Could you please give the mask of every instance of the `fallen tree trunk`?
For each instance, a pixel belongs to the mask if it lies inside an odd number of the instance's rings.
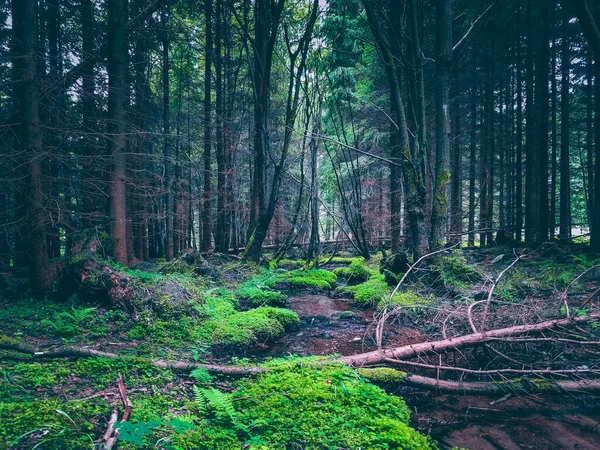
[[[548,380],[540,378],[531,380],[523,379],[516,381],[492,382],[473,382],[451,381],[416,375],[407,374],[402,383],[410,386],[424,388],[430,390],[436,390],[445,393],[481,395],[487,395],[504,394],[519,391],[527,393],[538,393],[545,392],[549,393],[586,392],[600,392],[600,380],[590,379],[563,381],[558,381]]]
[[[500,338],[563,327],[571,327],[600,317],[600,313],[594,313],[594,315],[551,320],[530,325],[522,325],[480,332],[443,340],[426,342],[389,349],[382,349],[355,355],[347,356],[338,359],[343,363],[350,366],[357,367],[379,363],[391,359],[403,359],[415,357],[422,354],[436,352],[443,352],[449,349],[454,349],[481,344]]]
[[[266,369],[256,366],[227,366],[201,363],[176,361],[153,360],[146,358],[133,357],[90,349],[80,348],[59,348],[47,350],[42,350],[28,345],[8,342],[0,342],[0,350],[8,350],[30,355],[35,359],[65,358],[72,357],[101,357],[115,359],[119,359],[124,361],[136,359],[146,361],[157,367],[167,369],[187,371],[197,368],[204,368],[210,373],[237,376],[246,376],[263,372]]]

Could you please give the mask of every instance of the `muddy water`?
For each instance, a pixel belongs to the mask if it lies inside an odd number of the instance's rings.
[[[372,312],[361,310],[353,307],[350,299],[333,298],[322,294],[310,294],[289,295],[286,307],[296,312],[302,320],[298,332],[287,334],[277,342],[269,344],[266,350],[266,356],[279,356],[289,354],[293,354],[301,356],[338,354],[343,355],[349,355],[363,352],[371,348],[374,343],[370,337],[369,327],[373,319]]]
[[[496,406],[489,405],[493,398],[476,396],[442,396],[411,389],[403,389],[398,394],[404,397],[413,410],[413,426],[437,440],[442,448],[458,447],[472,450],[563,449],[600,450],[600,428],[599,399],[588,396],[579,398],[562,396],[515,397]],[[373,312],[355,308],[349,299],[334,298],[324,294],[298,293],[289,296],[287,307],[293,310],[300,316],[301,324],[296,332],[287,334],[277,342],[268,344],[261,353],[265,356],[277,357],[289,354],[302,356],[339,354],[344,355],[356,354],[373,349],[372,328]],[[384,346],[400,346],[429,340],[428,336],[413,328],[397,328],[387,331],[384,342]]]

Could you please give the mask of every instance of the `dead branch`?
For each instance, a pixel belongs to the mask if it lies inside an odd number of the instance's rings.
[[[114,430],[114,426],[116,423],[118,419],[118,411],[117,407],[114,407],[111,413],[111,414],[107,427],[106,431],[103,436],[101,441],[107,443],[113,434]]]
[[[128,397],[127,392],[122,374],[118,374],[118,386],[119,390],[125,409],[123,417],[121,421],[123,422],[128,420],[131,411],[133,406],[131,402]]]
[[[486,343],[491,340],[515,335],[541,331],[556,328],[574,326],[600,317],[600,313],[595,313],[587,317],[575,317],[563,319],[556,319],[529,325],[521,325],[475,333],[458,337],[404,346],[391,349],[381,349],[356,355],[346,356],[339,359],[342,362],[350,366],[363,366],[382,362],[389,358],[396,359],[404,359],[414,357],[424,353],[440,352],[441,351]]]
[[[8,350],[31,355],[35,359],[78,357],[102,357],[127,361],[134,358],[126,356],[91,349],[75,348],[59,348],[47,350],[43,350],[24,344],[0,343],[0,350]],[[263,372],[265,370],[260,367],[242,367],[197,363],[191,363],[180,361],[174,361],[154,360],[142,358],[157,367],[175,370],[188,371],[197,368],[204,368],[210,373],[234,376],[246,376]]]
[[[561,369],[557,370],[549,369],[514,369],[508,368],[491,370],[475,369],[471,369],[453,366],[437,365],[394,359],[387,359],[386,361],[391,363],[405,366],[416,367],[439,371],[455,371],[475,375],[497,375],[506,373],[519,374],[557,375],[580,374],[600,374],[600,369]]]
[[[529,382],[522,380],[518,382],[468,382],[443,380],[415,375],[407,375],[401,383],[417,387],[449,393],[483,395],[504,394],[508,392],[521,391],[528,393],[550,392],[554,393],[575,392],[596,392],[600,391],[600,380],[591,380],[553,381],[543,380],[539,384],[533,381]]]
[[[525,256],[528,256],[522,253],[517,256],[515,252],[516,259],[509,265],[505,269],[501,271],[497,278],[493,281],[490,289],[488,295],[484,310],[483,315],[481,326],[481,331],[485,331],[488,311],[493,295],[495,289],[498,284],[504,275],[520,260]],[[469,309],[469,313],[472,311]]]

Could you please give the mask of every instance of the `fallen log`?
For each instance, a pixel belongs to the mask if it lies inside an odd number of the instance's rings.
[[[511,393],[517,391],[531,394],[544,392],[551,393],[598,392],[600,392],[600,380],[590,379],[563,381],[557,381],[542,379],[526,380],[528,379],[519,379],[515,381],[493,382],[473,382],[451,381],[416,375],[407,374],[402,383],[410,386],[429,389],[445,393],[479,395],[491,395]]]
[[[529,325],[522,325],[469,334],[458,337],[403,346],[391,349],[381,349],[360,354],[342,357],[339,361],[349,366],[358,367],[379,363],[389,359],[403,359],[415,357],[421,354],[443,352],[449,349],[454,349],[486,343],[490,341],[505,337],[553,329],[563,327],[572,327],[590,320],[600,318],[600,313],[591,314],[593,315],[551,320]]]

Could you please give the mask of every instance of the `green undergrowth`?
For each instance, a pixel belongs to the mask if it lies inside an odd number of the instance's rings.
[[[226,350],[239,351],[265,341],[274,339],[281,336],[285,330],[289,330],[299,323],[299,317],[290,310],[265,306],[245,311],[238,311],[237,306],[237,301],[230,292],[222,289],[217,289],[206,292],[203,304],[195,306],[196,318],[186,317],[176,320],[163,321],[152,316],[143,317],[129,332],[127,336],[132,339],[145,339],[173,346],[204,349],[210,348],[221,353]]]
[[[453,250],[451,254],[436,258],[431,266],[437,274],[439,279],[445,287],[461,290],[469,290],[472,285],[482,280],[483,276],[482,270],[477,266],[468,263],[461,250]]]
[[[392,298],[390,297],[394,289],[389,286],[385,280],[384,275],[377,273],[373,273],[368,280],[358,285],[337,288],[343,292],[350,293],[353,297],[354,304],[360,307],[376,307],[381,310],[386,307],[391,308],[401,306],[407,308],[418,309],[433,302],[435,297],[428,295],[422,295],[411,290],[396,292]]]
[[[373,275],[377,274],[376,270],[372,268],[367,266],[363,258],[354,259],[348,267],[341,267],[334,270],[336,276],[346,279],[348,283],[361,283],[366,281]]]
[[[305,359],[278,360],[268,365],[269,371],[254,378],[243,379],[233,383],[233,393],[226,393],[212,386],[213,377],[201,370],[193,373],[198,383],[193,387],[191,397],[181,410],[156,420],[152,419],[148,422],[131,422],[120,426],[128,433],[136,429],[137,435],[125,434],[124,441],[129,442],[136,440],[139,447],[150,448],[162,439],[174,449],[274,449],[295,448],[318,449],[350,448],[389,449],[436,449],[434,442],[409,427],[410,411],[402,399],[388,394],[345,366],[332,363],[324,363],[311,358]]]

